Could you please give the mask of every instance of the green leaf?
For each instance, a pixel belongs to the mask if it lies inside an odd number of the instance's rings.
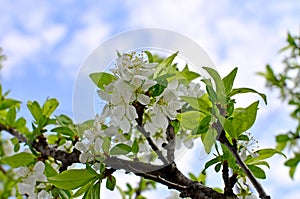
[[[33,101],[35,102],[29,101],[28,100],[27,106],[32,115],[37,122],[39,121],[42,115],[42,110],[39,104],[37,103],[39,102]]]
[[[172,63],[176,56],[177,56],[178,52],[177,52],[173,54],[162,61],[156,66],[156,69],[154,73],[154,79],[159,76],[166,74],[166,72],[172,64]]]
[[[14,126],[15,121],[16,117],[16,109],[14,108],[10,108],[8,112],[7,111],[6,120],[7,125],[12,126]]]
[[[216,131],[214,128],[210,128],[207,132],[208,133],[202,134],[201,135],[201,139],[204,146],[204,148],[207,154],[209,154],[211,152],[211,148],[212,148],[216,141],[217,132]]]
[[[103,137],[102,149],[104,153],[109,154],[109,150],[111,145],[111,139],[108,137]]]
[[[249,106],[245,108],[236,108],[232,115],[234,117],[231,117],[225,120],[225,122],[224,127],[227,133],[232,137],[237,139],[241,134],[249,129],[254,123],[256,118],[257,110],[258,105],[259,101],[256,101]]]
[[[112,191],[113,191],[116,185],[116,178],[113,176],[111,175],[107,177],[106,182],[106,188]]]
[[[222,79],[225,89],[226,95],[228,95],[232,89],[233,85],[233,83],[235,79],[237,72],[238,68],[237,67],[233,69],[227,76]]]
[[[203,69],[205,69],[213,79],[215,83],[216,88],[215,91],[219,102],[223,105],[225,105],[226,100],[226,96],[224,84],[220,76],[217,71],[212,68],[208,67],[203,67]]]
[[[211,102],[210,102],[207,94],[205,94],[200,97],[200,98],[184,96],[180,96],[181,99],[186,102],[194,109],[199,111],[203,113],[209,113],[211,109]]]
[[[147,55],[149,63],[153,63],[154,60],[153,57],[152,53],[149,51],[145,51],[143,52]]]
[[[132,151],[135,155],[136,154],[139,152],[139,144],[137,140],[135,139],[132,145]]]
[[[72,170],[68,170],[61,173],[55,176],[51,177],[48,178],[48,181],[55,185],[57,187],[62,189],[71,190],[76,189],[82,186],[91,181],[95,181],[96,180],[98,175],[92,173],[85,169],[74,169]]]
[[[189,172],[188,174],[191,180],[194,181],[198,181],[197,177],[192,173]]]
[[[234,89],[230,92],[229,96],[231,97],[238,94],[249,93],[253,93],[258,94],[264,101],[266,105],[267,103],[267,98],[265,94],[261,93],[258,92],[253,89],[249,88],[236,88],[238,89]]]
[[[152,86],[152,87],[149,88],[149,92],[152,97],[155,97],[160,95],[165,89],[166,87],[167,89],[168,83],[167,77],[168,78],[172,76],[174,75],[172,74],[166,74],[161,76],[160,76],[155,79],[154,79],[157,83],[157,84]]]
[[[219,158],[217,157],[215,158],[214,158],[210,160],[207,162],[206,163],[203,171],[201,172],[204,172],[211,166],[219,162]]]
[[[99,199],[100,197],[100,187],[101,181],[99,181],[93,185],[91,185],[84,195],[83,198],[84,199]]]
[[[126,155],[132,151],[132,150],[131,146],[126,145],[126,144],[121,143],[116,145],[110,150],[110,155]]]
[[[222,164],[221,163],[217,163],[215,167],[216,168],[214,168],[217,173],[220,171]]]
[[[298,46],[295,40],[297,38],[295,38],[289,33],[288,32],[287,41],[288,42],[290,46],[295,47],[297,48]]]
[[[210,79],[202,79],[201,81],[205,83],[206,85],[206,90],[210,99],[210,101],[214,103],[218,103],[219,102],[217,94],[213,88],[212,83]]]
[[[279,154],[285,157],[286,159],[286,156],[281,152],[275,149],[269,148],[265,149],[262,149],[255,152],[258,156],[248,159],[245,162],[248,164],[252,164],[258,162],[262,160],[267,159],[271,157],[276,154]]]
[[[45,163],[45,175],[48,177],[50,177],[54,176],[58,174],[56,170],[51,166],[47,160]]]
[[[58,193],[60,197],[60,199],[68,199],[73,198],[70,196],[72,196],[71,192],[67,190],[59,189],[58,188]]]
[[[195,135],[206,133],[209,129],[210,128],[210,124],[212,116],[211,115],[207,115],[209,116],[204,117],[201,121],[199,125],[199,126],[192,130],[192,134]]]
[[[295,156],[297,157],[292,158],[285,162],[285,165],[291,167],[297,166],[297,165],[300,161],[300,156]]]
[[[5,100],[1,100],[0,103],[0,110],[4,110],[8,108],[13,107],[20,104],[20,101],[19,101],[12,99],[3,99]]]
[[[13,168],[16,168],[22,166],[27,166],[35,161],[36,157],[32,154],[24,152],[20,152],[22,153],[18,153],[12,156],[2,158],[1,161],[3,163],[8,165]]]
[[[285,162],[285,166],[291,167],[290,168],[290,169],[289,173],[291,178],[293,178],[296,170],[296,168],[300,161],[300,154],[295,154],[295,157],[290,159],[289,160]]]
[[[188,65],[185,66],[185,67],[180,73],[185,80],[189,83],[193,80],[201,76],[197,73],[192,71],[191,72],[188,68]]]
[[[44,116],[49,117],[50,117],[53,112],[54,112],[57,107],[58,107],[59,103],[55,98],[50,98],[52,99],[47,99],[42,108],[42,112]]]
[[[200,112],[196,111],[189,111],[187,112],[181,113],[177,115],[177,119],[179,120],[181,125],[183,128],[191,130],[197,127],[199,127],[200,123],[204,116],[204,114]]]
[[[67,126],[73,124],[73,120],[67,116],[63,114],[62,114],[58,116],[55,116],[58,123],[63,126]]]
[[[103,90],[105,90],[104,86],[109,84],[116,80],[117,79],[114,75],[107,73],[103,72],[99,72],[97,73],[93,73],[89,75],[95,85],[99,88]]]
[[[279,134],[281,135],[277,135],[276,138],[276,142],[286,142],[290,140],[289,136],[285,134]]]
[[[84,194],[85,193],[87,193],[91,186],[94,182],[93,181],[91,182],[86,184],[82,186],[77,190],[73,196],[75,198],[76,198]]]
[[[266,177],[264,170],[257,166],[253,165],[247,165],[250,170],[255,177],[261,179],[265,179]]]
[[[76,134],[76,132],[75,132],[70,128],[67,126],[60,126],[55,128],[54,128],[50,131],[53,132],[57,132],[57,133],[69,136],[72,136]]]

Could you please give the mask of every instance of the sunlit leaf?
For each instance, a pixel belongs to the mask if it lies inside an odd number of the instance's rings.
[[[190,129],[191,130],[197,127],[199,127],[200,123],[204,116],[204,114],[200,112],[196,111],[190,111],[182,113],[181,113],[177,115],[177,119],[179,120],[182,127],[186,129]]]
[[[47,117],[50,117],[51,115],[57,107],[58,107],[59,103],[55,98],[50,98],[52,99],[47,99],[42,108],[42,114]]]
[[[106,182],[106,188],[112,191],[113,191],[116,185],[116,178],[113,176],[111,175],[107,177]]]
[[[14,155],[7,157],[1,158],[0,161],[5,164],[9,165],[11,167],[16,168],[22,166],[27,166],[32,163],[33,163],[36,158],[34,155],[26,152],[21,152]]]
[[[234,114],[233,112],[232,118],[227,118],[225,121],[224,127],[226,131],[230,136],[234,138],[238,138],[242,133],[246,131],[254,124],[256,118],[258,103],[260,102],[256,101],[249,106],[245,108],[239,108],[235,109]]]
[[[96,86],[103,90],[105,90],[104,86],[109,84],[116,80],[117,79],[114,75],[107,73],[103,72],[99,72],[97,73],[93,73],[89,75],[92,80]]]
[[[266,177],[265,171],[259,167],[254,165],[247,165],[250,170],[255,177],[261,179],[265,179]]]
[[[110,155],[126,155],[132,151],[132,150],[131,146],[126,145],[126,144],[121,143],[116,145],[110,150]]]
[[[235,80],[236,74],[238,69],[237,67],[233,69],[227,76],[222,79],[225,89],[226,95],[228,95],[232,89],[234,80]]]
[[[97,175],[92,173],[85,169],[74,169],[72,170],[68,170],[61,173],[55,176],[51,177],[48,178],[48,181],[55,185],[57,187],[62,189],[71,190],[78,188],[93,180],[97,179]]]
[[[265,94],[257,92],[256,90],[249,88],[236,88],[238,89],[234,89],[230,92],[229,96],[231,97],[238,94],[249,93],[253,93],[258,94],[264,101],[266,105],[267,103],[267,98]]]

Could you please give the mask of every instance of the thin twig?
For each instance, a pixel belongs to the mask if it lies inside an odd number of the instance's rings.
[[[2,124],[0,124],[0,131],[5,131],[9,133],[13,136],[17,138],[20,141],[18,142],[22,142],[26,143],[27,141],[26,137],[21,133],[16,130],[16,129],[6,126]]]
[[[139,125],[137,125],[137,129],[143,134],[148,142],[148,143],[152,149],[158,156],[161,161],[166,165],[170,163],[169,162],[164,156],[162,152],[157,146],[151,138],[150,135],[150,133],[146,131],[144,127]]]

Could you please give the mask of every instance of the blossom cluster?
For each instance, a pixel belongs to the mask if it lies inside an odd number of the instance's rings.
[[[183,84],[176,78],[168,79],[167,85],[159,95],[152,96],[151,89],[160,84],[154,76],[157,72],[158,63],[150,63],[145,57],[143,52],[139,54],[133,52],[120,55],[116,61],[116,67],[111,71],[115,78],[111,83],[104,85],[104,89],[98,90],[98,94],[101,99],[106,102],[101,114],[96,116],[93,129],[85,130],[82,141],[76,143],[75,148],[81,151],[80,161],[84,162],[93,160],[103,153],[102,146],[104,137],[108,137],[112,140],[112,145],[121,142],[131,146],[134,140],[139,140],[139,153],[150,153],[149,147],[146,147],[145,139],[136,128],[137,124],[138,114],[136,108],[137,104],[144,106],[143,115],[143,119],[142,126],[150,135],[155,142],[160,147],[167,139],[166,130],[170,122],[176,119],[178,113],[186,103],[181,100],[179,96],[187,96],[200,97],[205,93],[200,89],[200,85],[192,82],[187,85]],[[182,141],[187,147],[192,147],[191,139],[185,139],[190,132],[183,129],[176,134],[176,146],[179,148]]]
[[[45,168],[45,164],[43,162],[39,161],[33,166],[35,167],[31,168],[25,167],[20,167],[17,172],[18,176],[22,179],[20,183],[18,183],[18,190],[20,194],[28,195],[28,199],[50,199],[52,198],[51,193],[47,192],[45,189],[47,185],[47,178],[44,173]]]

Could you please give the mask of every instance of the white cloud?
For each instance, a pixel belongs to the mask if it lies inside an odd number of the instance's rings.
[[[41,43],[39,39],[33,36],[29,36],[22,34],[18,32],[11,32],[3,39],[2,44],[4,49],[4,53],[6,54],[8,58],[1,72],[2,72],[4,78],[10,78],[13,76],[17,76],[22,75],[25,71],[26,69],[21,67],[23,63],[27,60],[32,59],[35,55],[39,51],[41,47]]]
[[[107,38],[110,32],[110,26],[99,19],[95,20],[88,20],[93,18],[93,15],[88,11],[86,15],[84,15],[81,19],[83,23],[83,27],[73,32],[70,38],[57,53],[57,60],[61,63],[61,67],[57,71],[56,75],[58,79],[62,80],[67,78],[67,80],[74,79],[77,72],[80,66],[91,52],[102,42]]]

